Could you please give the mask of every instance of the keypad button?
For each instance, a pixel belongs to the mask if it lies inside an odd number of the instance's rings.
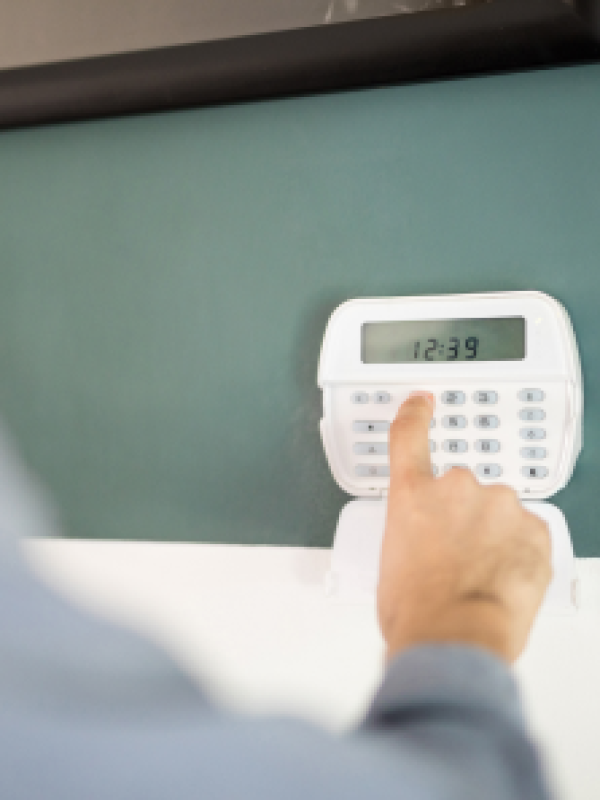
[[[390,422],[384,421],[355,421],[353,424],[353,431],[357,433],[381,433],[388,432],[390,427]]]
[[[442,403],[450,405],[461,405],[465,403],[466,398],[465,394],[461,391],[445,391],[441,397]]]
[[[464,440],[458,440],[448,440],[444,441],[442,447],[445,452],[454,453],[462,453],[467,452],[468,448],[468,443]]]
[[[439,470],[437,466],[436,465],[432,465],[432,473],[434,477],[437,477],[439,474]]]
[[[458,415],[452,415],[450,416],[445,416],[442,420],[442,424],[444,428],[453,429],[461,429],[467,427],[467,421],[466,417]]]
[[[519,413],[519,418],[524,421],[541,421],[545,419],[546,415],[544,409],[532,408],[524,408]]]
[[[544,429],[540,428],[522,428],[519,432],[520,438],[528,440],[542,440],[546,438],[546,433]]]
[[[473,395],[473,401],[478,404],[488,404],[490,405],[498,403],[498,394],[494,391],[476,391]]]
[[[369,401],[369,396],[366,392],[362,391],[358,391],[353,394],[351,399],[354,404],[367,404]]]
[[[387,404],[391,402],[391,396],[388,392],[384,391],[379,391],[374,394],[374,402],[377,404]]]
[[[540,479],[547,477],[549,473],[548,469],[545,467],[535,466],[528,466],[522,468],[521,472],[523,476],[527,478]]]
[[[532,388],[527,388],[522,390],[518,394],[518,399],[523,402],[542,402],[545,398],[545,394],[543,390]]]
[[[375,456],[380,455],[388,455],[388,442],[380,442],[378,443],[355,443],[353,447],[353,452],[358,455],[371,455]]]
[[[502,474],[502,469],[500,465],[494,464],[480,464],[476,466],[475,471],[476,475],[481,478],[499,478]]]
[[[459,468],[468,469],[468,467],[466,464],[452,463],[453,464],[448,464],[444,465],[443,469],[444,473],[448,473],[451,469],[455,468]]]
[[[546,448],[536,447],[526,447],[520,449],[520,454],[522,458],[529,459],[543,459],[547,457],[547,452]]]
[[[429,428],[433,430],[436,426],[436,422],[435,418],[432,418],[430,422]]]
[[[475,448],[477,452],[484,453],[495,453],[499,452],[501,448],[499,440],[489,439],[482,439],[475,442]]]
[[[429,440],[429,449],[430,453],[432,453],[436,452],[437,448],[436,442],[431,440]]]
[[[475,418],[474,423],[477,428],[490,429],[494,429],[499,427],[500,422],[498,417],[494,415],[480,415]]]
[[[374,478],[389,477],[390,473],[390,468],[386,465],[357,465],[355,468],[355,473],[357,477],[370,477]]]

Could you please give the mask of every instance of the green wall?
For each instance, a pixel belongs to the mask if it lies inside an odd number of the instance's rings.
[[[579,338],[586,382],[585,448],[571,483],[555,500],[568,515],[578,556],[600,556],[600,338],[600,66],[590,66],[50,127],[0,133],[0,409],[17,434],[31,463],[37,468],[63,505],[66,532],[73,536],[329,545],[344,495],[333,485],[319,441],[320,395],[315,384],[320,341],[329,313],[344,298],[362,296],[540,288],[562,300],[571,314]]]

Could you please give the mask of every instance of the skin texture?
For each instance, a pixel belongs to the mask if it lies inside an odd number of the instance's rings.
[[[524,510],[515,492],[507,486],[481,486],[469,470],[454,468],[441,478],[433,478],[428,442],[430,422],[434,408],[434,397],[426,393],[414,393],[401,407],[390,429],[391,479],[377,599],[380,626],[391,657],[408,647],[424,643],[460,643],[484,647],[511,664],[522,653],[552,575],[550,538],[547,525],[536,516]]]

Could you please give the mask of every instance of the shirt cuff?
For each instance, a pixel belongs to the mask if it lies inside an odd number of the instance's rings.
[[[486,650],[471,646],[440,644],[428,644],[411,647],[394,658],[387,669],[381,686],[374,699],[365,721],[367,727],[393,723],[397,718],[418,709],[421,713],[426,708],[448,711],[455,710],[491,713],[503,717],[508,722],[521,727],[525,724],[520,696],[514,677],[504,662]]]

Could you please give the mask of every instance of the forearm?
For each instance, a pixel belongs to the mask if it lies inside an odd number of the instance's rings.
[[[451,645],[426,645],[409,649],[392,661],[362,729],[361,734],[385,740],[395,747],[402,761],[406,760],[405,787],[412,787],[413,796],[443,800],[547,800],[550,796],[538,754],[527,733],[516,685],[510,673],[500,660],[481,649]]]

